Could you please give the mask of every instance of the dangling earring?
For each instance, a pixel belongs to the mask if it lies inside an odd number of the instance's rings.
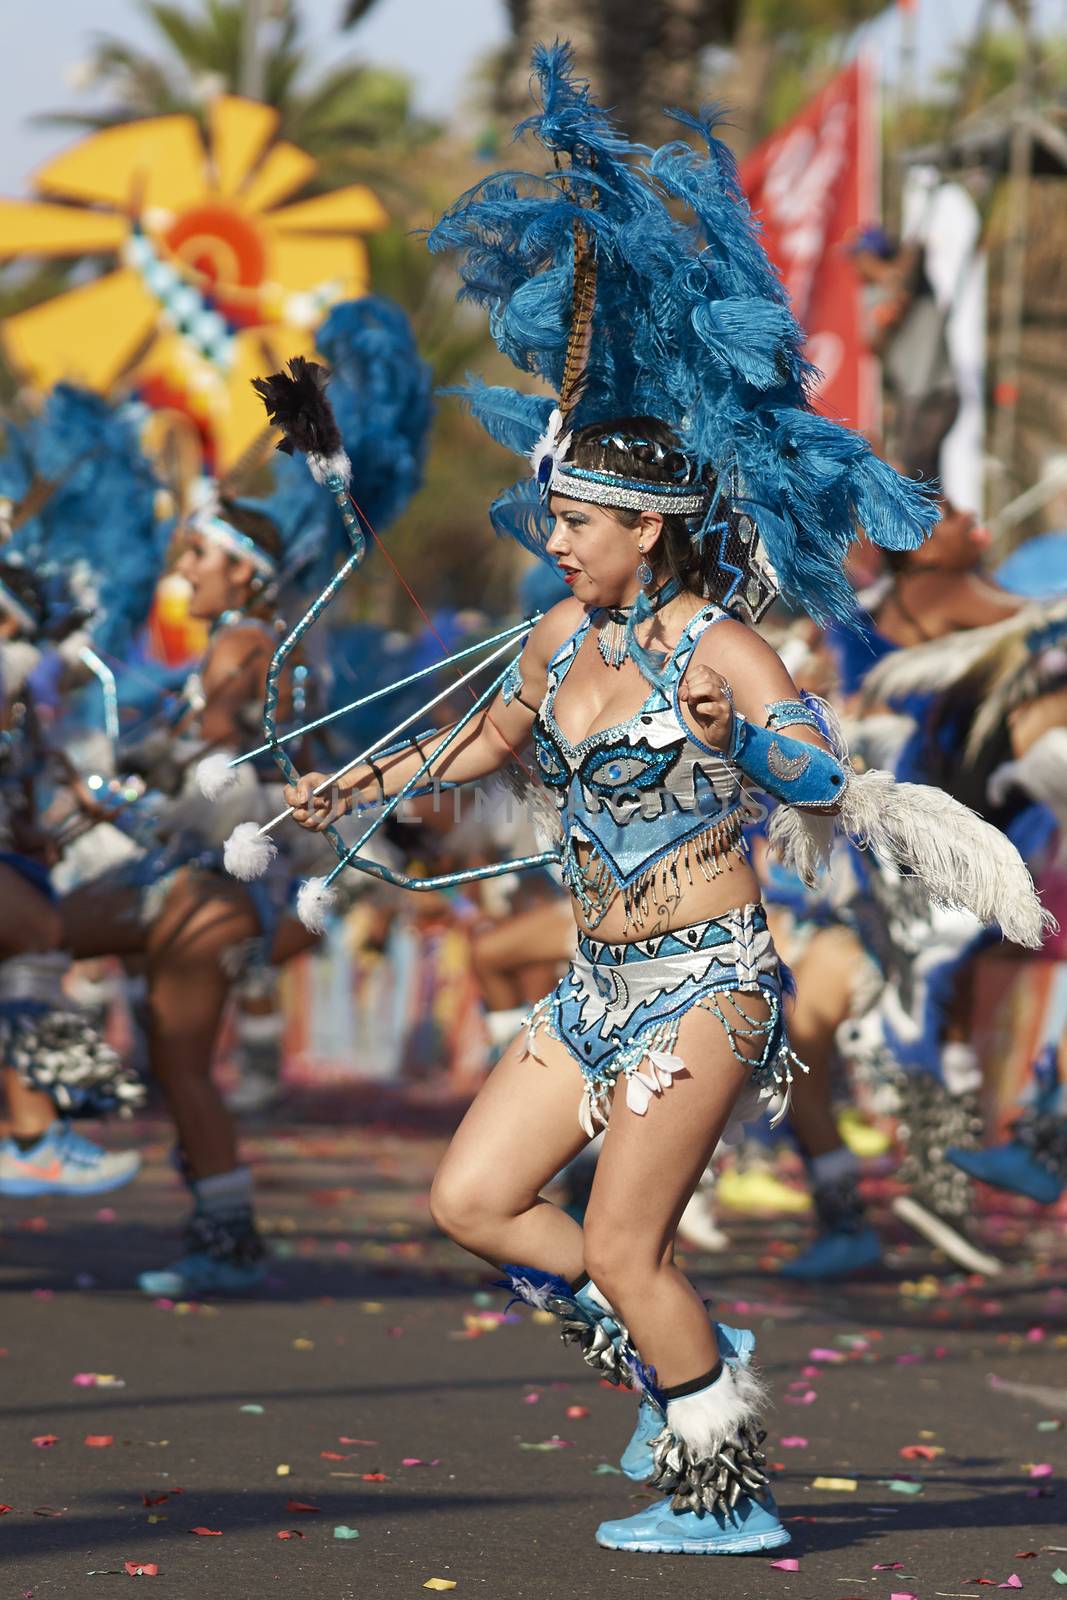
[[[636,570],[637,581],[645,589],[653,582],[654,574],[642,547],[638,546],[642,558]]]

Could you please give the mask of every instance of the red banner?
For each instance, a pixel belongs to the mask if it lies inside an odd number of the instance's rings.
[[[879,186],[875,89],[870,64],[860,58],[842,72],[797,115],[754,150],[741,166],[741,176],[751,204],[762,224],[766,248],[781,273],[798,319],[808,334],[808,357],[824,376],[817,398],[822,411],[864,431],[878,428],[877,364],[863,349],[861,287],[842,246],[853,230],[879,217]]]

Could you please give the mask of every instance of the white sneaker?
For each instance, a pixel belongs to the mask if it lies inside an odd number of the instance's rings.
[[[137,1152],[112,1153],[73,1131],[68,1123],[57,1120],[31,1149],[23,1150],[10,1138],[0,1143],[0,1195],[28,1198],[50,1195],[96,1195],[116,1189],[132,1180],[140,1169],[141,1157]]]
[[[713,1253],[726,1249],[729,1243],[728,1237],[717,1225],[714,1209],[714,1192],[711,1186],[702,1186],[697,1189],[684,1210],[677,1230],[683,1241],[702,1251]]]

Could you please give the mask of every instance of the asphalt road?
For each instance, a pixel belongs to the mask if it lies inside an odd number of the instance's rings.
[[[269,1286],[258,1300],[191,1308],[148,1302],[128,1289],[135,1271],[167,1260],[178,1199],[157,1123],[136,1130],[150,1152],[146,1171],[131,1188],[101,1202],[0,1202],[0,1599],[123,1593],[130,1564],[171,1600],[259,1600],[262,1595],[392,1600],[424,1594],[431,1578],[454,1584],[456,1600],[602,1600],[606,1596],[726,1595],[741,1600],[983,1596],[980,1579],[1043,1596],[1058,1594],[1067,1548],[1067,1242],[1030,1209],[1000,1220],[1000,1239],[1015,1264],[995,1285],[954,1277],[926,1251],[902,1244],[884,1274],[849,1290],[796,1291],[775,1278],[774,1264],[803,1237],[804,1223],[732,1220],[730,1253],[688,1262],[724,1320],[756,1328],[760,1358],[777,1397],[769,1445],[780,1506],[795,1542],[770,1556],[707,1560],[607,1553],[593,1543],[595,1524],[645,1503],[646,1495],[612,1470],[630,1429],[634,1401],[603,1387],[553,1333],[521,1311],[500,1322],[503,1301],[476,1266],[433,1234],[424,1199],[440,1139],[388,1129],[307,1128],[251,1141],[275,1253]]]

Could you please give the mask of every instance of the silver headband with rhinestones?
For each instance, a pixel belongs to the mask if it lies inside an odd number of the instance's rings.
[[[680,492],[668,486],[636,488],[623,479],[611,483],[603,481],[604,473],[597,478],[575,475],[557,464],[551,475],[547,492],[576,500],[625,509],[691,516],[703,513],[707,506],[707,493]]]
[[[224,549],[232,556],[249,561],[260,575],[267,578],[275,576],[277,572],[277,562],[250,537],[235,529],[222,518],[209,512],[201,512],[193,517],[189,525],[191,531]]]

